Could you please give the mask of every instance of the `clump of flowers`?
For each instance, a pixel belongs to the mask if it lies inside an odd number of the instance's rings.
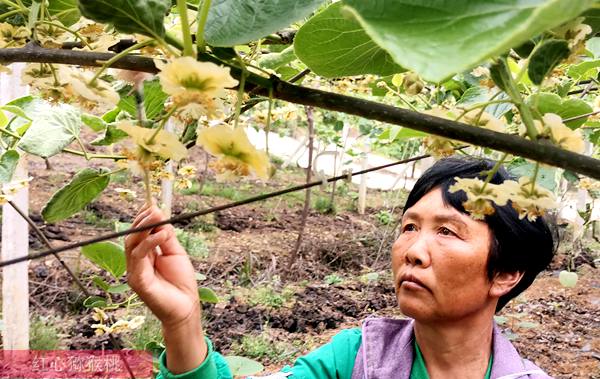
[[[15,48],[24,46],[28,39],[30,35],[28,28],[21,26],[14,26],[8,23],[0,23],[0,48]]]
[[[230,180],[236,177],[242,176],[246,176],[253,173],[260,178],[265,179],[269,178],[271,169],[268,157],[265,152],[257,150],[250,142],[245,132],[242,128],[234,129],[226,125],[221,124],[202,130],[198,133],[197,143],[203,147],[207,152],[219,158],[217,161],[211,163],[210,167],[216,171],[218,180]]]
[[[577,153],[582,153],[585,149],[585,144],[580,130],[573,130],[566,126],[562,121],[562,119],[559,115],[551,113],[547,113],[541,118],[547,128],[546,135],[547,133],[553,143],[562,148]]]
[[[226,88],[233,88],[239,83],[231,77],[229,68],[219,66],[210,62],[200,62],[190,57],[179,57],[166,64],[159,60],[154,61],[161,72],[158,74],[162,88],[167,94],[171,95],[174,105],[185,110],[195,109],[200,114],[205,114],[209,116],[214,116],[222,112],[222,100],[226,95]]]
[[[102,309],[98,308],[94,308],[94,313],[92,317],[97,323],[92,325],[96,335],[112,334],[117,334],[128,331],[137,329],[142,326],[145,321],[145,316],[136,316],[128,320],[123,320],[125,319],[118,320],[109,326],[107,323],[108,317]]]
[[[557,204],[554,194],[550,191],[544,188],[532,184],[532,179],[527,177],[521,177],[518,181],[508,180],[498,185],[490,183],[485,184],[485,182],[476,178],[459,178],[457,177],[454,184],[449,187],[449,191],[453,193],[463,190],[467,196],[467,200],[463,204],[464,209],[470,213],[471,217],[477,220],[483,220],[485,216],[494,214],[495,210],[492,203],[494,203],[499,206],[504,206],[510,201],[512,206],[518,213],[521,219],[526,217],[533,222],[540,216],[544,215],[548,209],[556,208]]]
[[[500,206],[506,205],[508,199],[501,185],[497,185],[490,183],[486,183],[478,178],[462,178],[456,177],[454,184],[449,187],[449,192],[454,193],[463,190],[467,196],[467,200],[463,202],[463,206],[467,212],[469,212],[472,218],[478,220],[483,220],[488,215],[492,215],[495,211],[492,202]]]
[[[94,79],[94,73],[86,71],[73,70],[69,77],[62,79],[70,84],[74,92],[83,98],[92,102],[101,104],[105,104],[113,106],[119,103],[120,98],[118,94],[109,83],[98,78]]]

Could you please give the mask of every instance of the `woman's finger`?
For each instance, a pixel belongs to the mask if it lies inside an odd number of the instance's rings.
[[[147,211],[139,215],[144,217],[142,218],[132,225],[132,227],[140,227],[162,221],[164,218],[164,216],[160,210],[156,207],[150,207]],[[149,236],[153,229],[145,231],[130,234],[126,237],[125,242],[126,250],[130,250],[135,248],[141,241]]]

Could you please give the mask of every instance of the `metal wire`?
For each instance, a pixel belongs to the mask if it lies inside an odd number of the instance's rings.
[[[91,244],[113,239],[135,233],[150,230],[162,225],[171,224],[175,224],[195,218],[204,215],[256,202],[321,185],[325,182],[324,180],[320,180],[304,184],[273,192],[252,197],[242,200],[194,212],[182,214],[156,223],[112,233],[104,235],[94,238],[32,254],[3,261],[0,262],[0,268],[30,260],[34,260],[57,254]],[[429,157],[429,154],[419,156],[394,162],[355,172],[330,178],[325,181],[329,183],[341,180],[398,165],[408,163]]]

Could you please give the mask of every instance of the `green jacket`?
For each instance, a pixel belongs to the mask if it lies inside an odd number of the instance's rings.
[[[293,379],[351,379],[355,363],[362,339],[361,329],[356,328],[344,330],[335,335],[330,342],[304,356],[299,358],[292,367],[287,366],[282,369],[281,373],[289,373]],[[160,373],[156,379],[231,379],[233,376],[223,356],[213,350],[211,341],[207,337],[207,342],[209,351],[206,360],[197,368],[189,372],[177,375],[170,373],[166,367],[166,357],[164,351],[160,358]],[[424,362],[418,346],[414,341],[415,354],[410,373],[410,379],[429,379]],[[492,363],[491,359],[484,379],[489,379]]]

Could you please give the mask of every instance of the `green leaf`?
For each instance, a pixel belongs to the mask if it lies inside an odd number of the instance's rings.
[[[482,87],[470,87],[465,91],[461,97],[457,102],[457,105],[468,106],[482,103],[487,102],[490,96],[490,92],[488,88]]]
[[[577,183],[579,180],[579,178],[576,173],[568,170],[565,170],[563,173],[563,178],[564,178],[570,183]]]
[[[96,286],[104,291],[106,291],[110,288],[110,284],[105,281],[102,277],[98,276],[94,276],[92,279],[92,281]]]
[[[137,33],[152,37],[164,38],[165,34],[164,19],[171,6],[171,0],[79,0],[79,9],[86,18],[102,23],[112,24],[119,32],[131,34]]]
[[[425,79],[436,82],[442,81],[457,73],[465,71],[491,57],[504,53],[546,30],[573,19],[592,5],[593,0],[478,0],[455,0],[450,3],[444,0],[421,1],[357,0],[343,0],[372,39],[389,52],[396,62],[405,68],[413,70]]]
[[[107,127],[107,123],[101,118],[93,115],[87,114],[86,115],[85,113],[81,115],[81,121],[87,126],[91,129],[96,132],[104,131]]]
[[[406,70],[395,64],[391,56],[371,39],[355,19],[344,17],[341,11],[342,3],[337,2],[331,5],[323,11],[314,16],[299,29],[294,40],[295,55],[314,72],[320,76],[329,77],[337,77],[368,74],[374,74],[384,76],[404,71]]]
[[[224,356],[225,359],[234,377],[239,376],[244,376],[253,375],[258,373],[264,370],[264,366],[258,362],[245,357],[237,356]]]
[[[557,95],[550,93],[541,92],[530,96],[526,99],[526,103],[534,109],[534,117],[539,118],[546,113],[553,113],[558,114],[561,118],[565,119],[589,113],[593,111],[592,107],[584,101],[580,99],[574,99],[570,98],[564,100]],[[587,117],[582,118],[565,123],[565,125],[572,129],[578,128],[586,122]]]
[[[108,146],[113,144],[123,139],[128,137],[127,133],[119,129],[114,124],[108,124],[103,136],[99,137],[91,142],[91,145],[96,146]]]
[[[85,206],[95,199],[107,186],[110,180],[110,176],[107,169],[102,169],[85,168],[77,173],[69,183],[54,194],[42,210],[42,216],[46,222],[51,223],[63,220],[82,210]]]
[[[34,116],[31,125],[27,130],[20,141],[18,147],[29,153],[45,158],[52,156],[60,152],[75,140],[78,136],[80,132],[81,118],[79,111],[75,108],[65,104],[59,106],[50,108]]]
[[[205,29],[205,38],[208,44],[215,46],[229,46],[242,45],[268,35],[288,26],[294,22],[309,16],[324,0],[277,0],[259,1],[237,0],[213,0],[209,12]]]
[[[219,299],[217,295],[212,289],[205,287],[200,287],[198,290],[198,294],[201,302],[212,303],[218,303]]]
[[[600,37],[593,37],[586,41],[586,49],[591,52],[594,58],[600,58]]]
[[[82,254],[94,264],[110,273],[115,279],[120,279],[126,271],[126,263],[125,252],[121,246],[109,241],[105,241],[84,246],[81,250]]]
[[[144,98],[144,105],[146,117],[147,119],[151,120],[160,115],[164,108],[165,102],[168,96],[162,89],[160,83],[158,79],[150,81],[145,81],[143,90]],[[134,95],[129,95],[125,96],[122,96],[118,106],[123,110],[127,112],[133,116],[137,116],[137,110],[136,99]]]
[[[551,191],[554,191],[557,185],[556,176],[557,168],[539,166],[538,173],[536,181],[536,185],[539,185]],[[532,178],[534,172],[535,164],[528,161],[522,158],[518,158],[507,165],[507,170],[513,175],[519,177],[524,176]]]
[[[567,71],[567,75],[576,81],[584,80],[595,79],[598,74],[598,69],[600,66],[600,60],[592,60],[583,62],[570,66]]]
[[[7,150],[0,158],[0,184],[7,183],[11,181],[18,163],[19,159],[19,153],[15,150]]]
[[[48,6],[48,10],[51,15],[55,17],[64,25],[68,27],[78,22],[81,17],[81,14],[78,8],[78,0],[49,0]]]
[[[203,281],[207,279],[207,277],[203,274],[196,272],[195,275],[196,280],[199,281]]]
[[[545,77],[564,59],[568,58],[570,51],[567,41],[563,40],[547,40],[537,47],[531,57],[528,67],[528,71],[529,77],[534,84],[540,85]]]
[[[101,117],[103,121],[105,121],[107,123],[111,123],[116,121],[117,117],[121,111],[121,108],[117,107],[115,107],[115,108],[107,112]]]
[[[582,14],[580,15],[584,17],[585,17],[584,22],[586,24],[590,25],[592,28],[592,35],[594,35],[600,31],[600,9],[594,9],[594,8],[588,10]]]
[[[130,287],[128,284],[124,283],[125,284],[114,285],[116,286],[110,286],[107,290],[107,292],[115,294],[123,293],[128,291],[129,289],[130,291]]]
[[[102,308],[107,306],[107,301],[105,298],[98,296],[90,296],[84,300],[83,305],[87,308]]]

